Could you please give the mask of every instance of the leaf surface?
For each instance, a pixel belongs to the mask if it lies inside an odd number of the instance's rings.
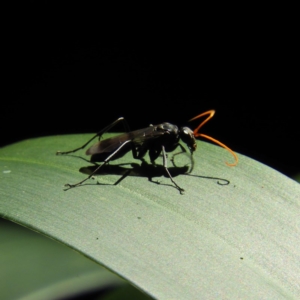
[[[195,157],[195,166],[192,174],[181,174],[189,157],[185,155],[176,155],[176,164],[183,168],[170,168],[176,183],[186,191],[184,195],[180,194],[160,167],[162,160],[158,159],[156,168],[148,165],[142,167],[140,162],[133,159],[131,152],[113,162],[94,180],[90,179],[80,186],[65,191],[64,183],[75,183],[85,178],[90,171],[91,164],[86,161],[85,150],[81,150],[71,155],[55,155],[57,150],[66,151],[82,145],[92,135],[72,135],[68,136],[57,136],[28,140],[0,149],[0,216],[48,236],[69,246],[121,276],[154,298],[165,299],[227,298],[232,299],[244,298],[251,299],[296,299],[300,297],[299,275],[300,271],[300,185],[274,170],[243,155],[239,155],[239,164],[233,168],[227,167],[224,162],[232,158],[224,149],[199,141]],[[149,174],[152,178],[157,184],[148,180]]]

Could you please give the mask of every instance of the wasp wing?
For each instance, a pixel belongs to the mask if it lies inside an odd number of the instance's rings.
[[[126,133],[110,138],[100,141],[89,148],[86,152],[87,155],[91,155],[105,153],[111,153],[117,149],[125,142],[129,140],[133,142],[133,143],[137,145],[141,145],[144,141],[157,138],[163,135],[165,131],[157,131],[155,130],[155,126],[150,126],[148,127]]]

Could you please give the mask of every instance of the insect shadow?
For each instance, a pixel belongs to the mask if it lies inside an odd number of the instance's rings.
[[[78,170],[82,173],[89,175],[117,175],[121,177],[113,184],[108,184],[96,182],[101,185],[117,185],[127,177],[130,176],[147,178],[151,182],[156,184],[160,184],[177,188],[171,184],[164,184],[159,181],[152,179],[159,177],[170,177],[166,174],[164,166],[160,165],[155,165],[149,164],[143,160],[141,164],[135,163],[131,163],[117,164],[113,165],[109,164],[105,165],[103,168],[96,170],[98,166],[92,166],[82,167]],[[182,167],[168,167],[169,171],[172,177],[176,177],[180,175],[184,174],[189,171],[189,166],[184,166]]]
[[[117,185],[127,177],[130,176],[147,178],[151,182],[153,183],[171,187],[176,188],[173,184],[161,183],[161,182],[152,178],[163,177],[169,178],[169,175],[165,171],[164,165],[156,165],[150,164],[143,160],[141,164],[135,163],[108,164],[97,170],[98,166],[97,164],[90,166],[82,167],[78,170],[82,173],[88,175],[117,175],[121,177],[113,184],[103,183],[97,182],[98,185]],[[230,181],[222,178],[205,176],[197,175],[188,173],[189,169],[189,166],[176,166],[168,168],[170,173],[172,177],[176,177],[182,175],[190,176],[204,179],[215,180],[217,184],[222,185],[228,185]],[[71,156],[79,158],[87,162],[91,163],[89,160],[77,155],[69,155]],[[80,186],[89,185],[94,185],[86,183]],[[69,187],[64,190],[71,189]]]

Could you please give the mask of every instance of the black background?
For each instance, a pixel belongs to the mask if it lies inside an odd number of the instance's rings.
[[[21,140],[40,136],[73,133],[96,132],[119,117],[124,116],[133,130],[166,121],[179,125],[187,125],[193,128],[198,124],[187,124],[190,118],[209,109],[218,111],[215,116],[201,131],[215,137],[236,151],[263,162],[291,177],[300,170],[298,143],[299,98],[296,61],[297,43],[289,29],[293,24],[283,24],[278,20],[261,20],[243,17],[232,22],[231,18],[202,20],[201,16],[184,19],[176,17],[170,20],[162,16],[163,24],[152,17],[141,16],[139,20],[134,20],[130,17],[121,19],[112,15],[103,22],[106,12],[99,10],[98,16],[86,14],[87,19],[83,19],[78,6],[76,13],[70,11],[68,6],[63,7],[45,0],[22,7],[10,22],[7,42],[3,42],[5,53],[2,60],[9,68],[5,68],[4,95],[1,106],[1,121],[2,135],[0,146],[4,146]],[[94,8],[87,9],[92,14]]]

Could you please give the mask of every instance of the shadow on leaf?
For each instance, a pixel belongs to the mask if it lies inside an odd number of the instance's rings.
[[[118,175],[122,177],[113,184],[116,185],[128,176],[144,177],[154,183],[159,184],[161,183],[152,179],[158,177],[169,177],[162,165],[158,165],[148,164],[147,162],[143,161],[141,165],[136,163],[131,163],[112,165],[107,164],[102,167],[94,175]],[[231,182],[226,179],[215,177],[196,175],[188,173],[189,168],[190,167],[186,166],[181,167],[167,167],[172,177],[176,177],[180,175],[183,175],[213,180],[216,180],[218,185],[227,185]],[[95,170],[98,166],[88,166],[86,167],[82,167],[79,171],[87,175],[91,175]],[[173,186],[174,185],[168,184],[163,185]]]

